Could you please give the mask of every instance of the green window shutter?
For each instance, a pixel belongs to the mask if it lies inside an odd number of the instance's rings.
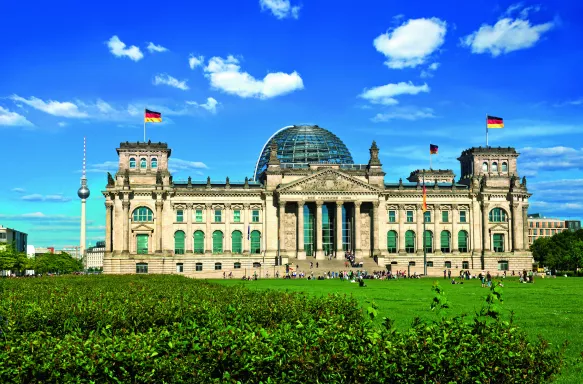
[[[441,248],[449,248],[450,244],[450,239],[449,232],[447,231],[442,231],[440,236],[441,238]]]
[[[432,235],[430,231],[426,230],[424,234],[425,238],[425,247],[427,251],[431,253],[433,248],[432,241]]]
[[[137,253],[140,254],[147,254],[148,252],[148,235],[146,234],[138,234],[137,237]]]
[[[204,232],[203,232],[199,230],[194,233],[194,253],[200,254],[204,253]]]
[[[261,236],[259,231],[255,230],[251,232],[250,236],[251,244],[250,243],[251,249],[251,253],[254,254],[259,254],[261,251]]]
[[[174,236],[175,244],[175,254],[184,254],[185,246],[185,233],[182,231],[177,231]]]
[[[234,215],[234,219],[233,221],[237,223],[241,222],[240,221],[240,210],[235,210],[233,211]]]
[[[391,253],[396,253],[397,249],[397,233],[394,231],[389,231],[387,234],[387,244],[388,252]]]
[[[467,232],[462,230],[463,231],[459,231],[458,236],[458,247],[460,252],[467,252],[468,247],[467,242]]]
[[[238,254],[242,253],[242,233],[239,231],[233,231],[232,236],[232,253]]]
[[[450,212],[446,211],[442,211],[442,222],[446,223],[449,222],[448,213]]]
[[[220,231],[215,231],[212,236],[213,242],[213,253],[222,253],[223,251],[223,233]]]
[[[406,252],[410,253],[414,252],[415,248],[415,235],[413,231],[410,230],[405,233],[405,244]]]

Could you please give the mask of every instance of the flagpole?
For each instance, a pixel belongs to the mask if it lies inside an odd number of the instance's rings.
[[[144,142],[146,142],[146,123],[145,114],[146,112],[144,114]],[[146,109],[144,110],[146,111]]]
[[[424,258],[423,262],[424,268],[424,276],[427,276],[427,265],[426,254],[425,235],[426,231],[425,214],[424,216],[425,211],[423,211],[422,220],[423,218],[423,232],[422,236],[423,240],[423,252]],[[425,182],[424,180],[425,170],[423,170],[423,188],[425,191]]]
[[[431,171],[432,167],[432,156],[431,149],[430,147],[430,151],[429,155],[430,159],[430,164],[429,164],[430,166],[429,168]],[[431,147],[431,144],[430,145]]]
[[[488,115],[486,115],[486,148],[488,148]]]

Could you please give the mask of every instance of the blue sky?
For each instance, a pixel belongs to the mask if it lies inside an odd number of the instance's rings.
[[[563,218],[583,218],[583,139],[583,79],[580,74],[583,57],[583,4],[575,1],[531,2],[451,1],[431,2],[375,1],[219,0],[167,6],[159,2],[8,2],[2,5],[0,79],[0,133],[4,164],[0,187],[0,224],[29,232],[29,243],[39,246],[78,244],[80,204],[76,194],[81,174],[83,136],[87,137],[88,181],[92,194],[88,201],[88,240],[91,244],[104,237],[104,200],[100,193],[106,183],[106,171],[116,170],[116,147],[123,141],[143,140],[142,110],[146,107],[162,112],[165,123],[148,125],[148,139],[169,142],[175,179],[204,178],[239,180],[251,175],[262,145],[273,132],[288,124],[313,123],[333,131],[346,143],[356,162],[367,162],[370,143],[375,138],[380,148],[387,181],[396,181],[418,168],[428,167],[428,143],[439,144],[439,155],[433,157],[433,168],[450,168],[459,174],[458,155],[466,148],[485,144],[485,114],[504,117],[506,128],[490,131],[491,146],[514,146],[520,151],[519,174],[526,175],[533,194],[530,211]]]

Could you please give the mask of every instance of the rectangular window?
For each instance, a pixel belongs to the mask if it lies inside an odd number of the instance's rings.
[[[459,222],[464,223],[466,222],[466,211],[460,211],[459,213],[460,217]]]
[[[538,234],[538,230],[536,229],[534,229],[533,232],[534,235],[537,235]]]
[[[214,211],[214,222],[218,223],[222,222],[222,211],[219,209],[218,209]]]
[[[196,271],[202,271],[203,269],[203,264],[201,263],[196,263],[195,268]]]
[[[183,209],[182,211],[181,209],[176,211],[176,222],[183,222],[183,212],[184,214]]]
[[[177,263],[176,266],[176,271],[177,273],[181,273],[184,272],[183,267],[183,263]]]
[[[447,211],[442,211],[442,222],[445,223],[449,222],[449,212]]]
[[[396,212],[394,210],[390,210],[388,213],[388,218],[390,223],[395,223],[396,221]]]
[[[424,213],[424,222],[431,222],[431,212],[427,211],[425,212]]]
[[[195,222],[200,223],[204,222],[203,221],[203,211],[199,209],[198,208],[195,212]]]
[[[504,235],[502,234],[494,234],[493,237],[493,244],[494,252],[504,252]]]
[[[540,223],[538,222],[535,223],[537,229],[538,228],[540,227]]]
[[[503,271],[508,271],[509,269],[508,261],[498,261],[498,270]]]
[[[146,263],[137,263],[136,266],[136,273],[141,274],[147,274],[148,272],[148,264]]]
[[[7,233],[4,232],[0,233],[0,239],[6,239],[6,234]]]
[[[426,265],[428,266],[426,267],[433,267],[433,261],[427,261]]]
[[[405,220],[409,223],[412,223],[413,221],[413,211],[408,211],[407,210],[406,215],[407,220]]]
[[[545,231],[546,236],[549,236],[550,235],[550,231],[551,230],[547,229]]]
[[[234,210],[233,213],[233,221],[236,223],[240,223],[241,221],[241,211],[239,210]]]
[[[260,219],[259,212],[260,214],[259,210],[252,210],[252,222],[255,223],[259,222],[259,217]]]
[[[462,261],[462,269],[469,269],[469,262],[467,261]]]
[[[531,227],[533,227],[533,223],[531,222],[529,222],[529,227],[533,228]]]
[[[451,261],[445,261],[445,268],[449,268],[447,269],[451,268]]]

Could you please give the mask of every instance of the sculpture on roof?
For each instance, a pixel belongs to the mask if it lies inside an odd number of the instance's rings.
[[[129,171],[128,169],[125,170],[124,179],[124,187],[128,187],[130,186]]]
[[[163,185],[163,182],[162,175],[160,170],[157,170],[156,175],[156,185],[161,186]]]
[[[523,176],[522,181],[522,186],[525,187],[527,186],[527,181],[525,176]]]
[[[380,161],[378,157],[379,152],[379,148],[377,146],[376,141],[373,140],[371,147],[369,150],[370,154],[370,157],[368,165],[379,166],[381,165]]]
[[[112,187],[115,186],[115,182],[111,174],[112,173],[107,172],[107,185],[108,187]]]
[[[207,181],[206,188],[209,189],[211,188],[211,180],[209,175],[207,178]]]
[[[248,189],[249,187],[248,177],[245,177],[244,189]]]
[[[404,189],[402,178],[400,178],[399,181],[399,189],[402,190]]]
[[[188,179],[188,183],[187,187],[190,188],[192,188],[192,179],[189,175]]]

